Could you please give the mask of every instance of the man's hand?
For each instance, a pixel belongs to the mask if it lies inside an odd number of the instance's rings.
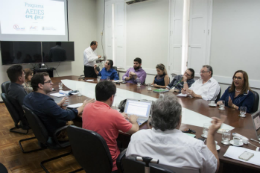
[[[129,120],[132,124],[137,122],[138,117],[135,115],[130,115],[129,119],[128,117]]]
[[[68,100],[68,97],[63,97],[62,100],[57,104],[60,106],[62,106],[65,102],[66,101]]]
[[[217,131],[221,126],[224,121],[226,120],[227,116],[225,115],[220,115],[220,119],[215,117],[212,117],[212,122],[211,120],[212,125],[210,126],[208,131],[208,135],[210,135],[214,136]]]
[[[194,90],[187,89],[187,94],[192,96],[195,97],[197,95],[192,91]]]
[[[98,68],[97,67],[96,63],[94,66],[94,69]]]
[[[129,119],[127,114],[125,113],[121,113],[122,115],[125,119]]]
[[[184,89],[182,89],[181,92],[182,94],[186,94],[186,90]]]
[[[99,58],[101,58],[100,54],[98,57]]]
[[[183,75],[182,81],[185,82],[187,81],[187,77]]]

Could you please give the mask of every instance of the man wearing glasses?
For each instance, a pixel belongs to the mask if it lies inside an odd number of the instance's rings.
[[[182,89],[187,90],[194,82],[194,73],[195,73],[193,69],[192,68],[188,68],[185,72],[184,75],[176,75],[169,85],[168,84],[167,89],[173,89],[174,87],[174,91],[177,92],[181,92]]]
[[[213,73],[213,71],[212,67],[208,65],[204,65],[201,70],[200,72],[201,78],[195,81],[189,89],[183,89],[182,92],[183,94],[187,94],[192,97],[199,98],[203,98],[201,99],[213,101],[216,100],[218,95],[220,91],[220,87],[217,81],[212,77]]]
[[[32,110],[40,119],[46,128],[48,132],[50,137],[53,137],[54,132],[59,128],[60,128],[66,125],[67,121],[75,119],[77,115],[78,116],[81,117],[81,114],[86,104],[92,102],[92,99],[91,101],[87,101],[85,100],[82,105],[76,109],[62,109],[61,106],[63,105],[67,98],[64,97],[61,101],[62,102],[57,103],[50,97],[46,94],[51,93],[53,84],[50,78],[48,73],[44,72],[42,73],[38,73],[33,76],[31,80],[31,85],[33,89],[33,92],[32,92],[25,97],[24,102],[23,102],[25,106]],[[61,132],[59,135],[58,133],[58,139],[61,140],[67,136]]]

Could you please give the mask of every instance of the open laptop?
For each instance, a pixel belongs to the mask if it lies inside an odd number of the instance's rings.
[[[150,115],[150,111],[152,103],[152,101],[141,100],[133,99],[127,99],[125,106],[124,112],[129,115],[134,115],[138,116],[138,120],[137,121],[139,125],[145,123],[143,122],[147,121]]]
[[[259,141],[260,139],[260,111],[255,112],[257,113],[252,114],[252,118],[254,127],[256,132],[256,136]]]

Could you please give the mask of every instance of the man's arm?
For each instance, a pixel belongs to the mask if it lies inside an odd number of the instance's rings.
[[[130,80],[129,76],[128,78],[130,69],[130,67],[123,76],[122,79],[125,80],[123,79],[127,80]]]
[[[129,120],[132,125],[131,129],[126,133],[132,134],[138,131],[139,130],[139,126],[137,122],[137,118],[139,118],[135,115],[132,115],[128,118]]]
[[[85,58],[87,58],[88,62],[93,62],[97,60],[97,59],[101,57],[99,56],[98,56],[89,51],[84,51]]]
[[[96,69],[97,67],[96,63],[94,66],[94,70],[97,76],[98,75],[99,75],[100,72],[96,70],[98,69]]]
[[[145,83],[146,76],[146,72],[144,70],[142,74],[141,74],[139,78],[142,85],[143,84]]]
[[[221,115],[220,118],[221,119],[214,117],[212,117],[212,122],[211,120],[212,125],[210,126],[208,131],[207,140],[206,144],[210,151],[213,153],[217,160],[218,164],[216,172],[218,171],[219,165],[219,160],[218,153],[216,149],[216,145],[215,142],[214,137],[217,131],[221,126],[224,121],[225,121],[226,117],[225,115]]]
[[[113,80],[119,80],[119,77],[117,71],[113,72]]]
[[[202,99],[207,100],[211,100],[218,95],[220,91],[220,87],[218,83],[219,82],[215,82],[211,87],[210,85],[209,91],[208,89],[207,95],[203,96],[205,95],[202,95]]]

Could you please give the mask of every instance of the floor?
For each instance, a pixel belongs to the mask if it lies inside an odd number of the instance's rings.
[[[53,150],[47,149],[35,152],[23,154],[18,142],[22,139],[28,138],[34,136],[32,131],[30,130],[28,134],[26,135],[9,132],[10,128],[14,127],[14,123],[7,109],[6,108],[4,103],[0,103],[0,125],[1,123],[0,130],[0,162],[7,168],[9,173],[44,173],[45,171],[41,168],[40,163],[42,161],[65,153],[69,152],[70,148],[59,150]],[[52,173],[56,173],[69,172],[80,168],[80,166],[72,155],[69,155],[46,164],[47,169]],[[36,138],[35,140],[32,140],[21,143],[23,144],[25,150],[36,149],[38,146]]]

